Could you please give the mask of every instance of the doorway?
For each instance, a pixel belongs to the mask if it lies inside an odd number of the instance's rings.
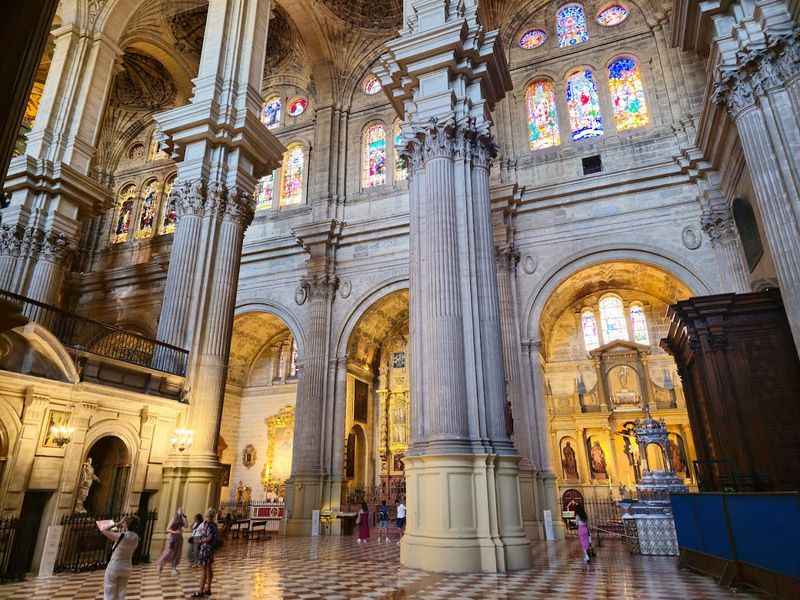
[[[40,529],[42,521],[45,517],[47,504],[52,495],[52,491],[29,491],[25,493],[17,530],[14,542],[14,547],[10,561],[8,571],[10,578],[23,578],[31,569]]]
[[[93,445],[88,454],[98,480],[91,486],[85,506],[89,514],[97,516],[114,516],[120,514],[124,509],[124,504],[127,485],[131,467],[129,454],[125,445],[118,437],[108,436],[100,439]]]

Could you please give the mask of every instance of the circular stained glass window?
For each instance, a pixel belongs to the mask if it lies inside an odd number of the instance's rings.
[[[381,85],[377,77],[373,76],[368,76],[364,81],[362,85],[363,90],[365,94],[370,95],[375,95],[381,91]]]
[[[599,12],[596,19],[599,24],[608,27],[617,25],[623,22],[629,16],[629,11],[624,7],[618,4],[614,4]]]
[[[288,106],[288,114],[293,117],[297,117],[304,113],[307,107],[308,103],[306,99],[301,97],[297,97],[290,102]]]
[[[538,29],[533,29],[526,32],[520,37],[519,44],[521,48],[529,50],[537,48],[543,45],[547,38],[547,34],[544,30]]]

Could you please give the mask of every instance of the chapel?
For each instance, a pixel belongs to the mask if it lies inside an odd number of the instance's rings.
[[[360,505],[405,500],[409,516],[398,559],[403,566],[432,571],[502,573],[531,567],[537,541],[568,538],[573,503],[612,508],[639,495],[649,472],[670,472],[687,492],[786,492],[800,489],[800,407],[800,64],[800,1],[790,0],[44,0],[8,7],[3,39],[17,45],[16,63],[4,72],[0,179],[0,519],[20,521],[23,571],[55,570],[68,550],[65,532],[80,515],[153,514],[153,553],[177,507],[191,516],[212,507],[261,517],[273,537],[345,536]],[[642,444],[636,430],[649,419],[664,425],[662,446]]]

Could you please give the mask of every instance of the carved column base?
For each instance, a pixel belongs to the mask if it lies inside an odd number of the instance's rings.
[[[312,511],[321,509],[322,490],[323,488],[321,476],[307,476],[297,475],[286,482],[286,502],[287,520],[285,526],[285,534],[291,536],[307,536],[311,534],[312,520]]]
[[[523,528],[518,467],[518,458],[492,455],[453,454],[444,455],[406,456],[407,511],[407,529],[401,543],[401,562],[404,566],[438,572],[465,573],[478,571],[496,573],[530,568],[532,564],[530,547]]]

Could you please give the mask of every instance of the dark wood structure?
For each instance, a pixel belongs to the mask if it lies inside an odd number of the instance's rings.
[[[800,489],[800,364],[778,290],[749,294],[727,294],[692,298],[671,306],[668,312],[670,325],[667,337],[661,341],[661,347],[674,356],[683,385],[698,458],[696,465],[700,489],[704,491],[787,491]]]

